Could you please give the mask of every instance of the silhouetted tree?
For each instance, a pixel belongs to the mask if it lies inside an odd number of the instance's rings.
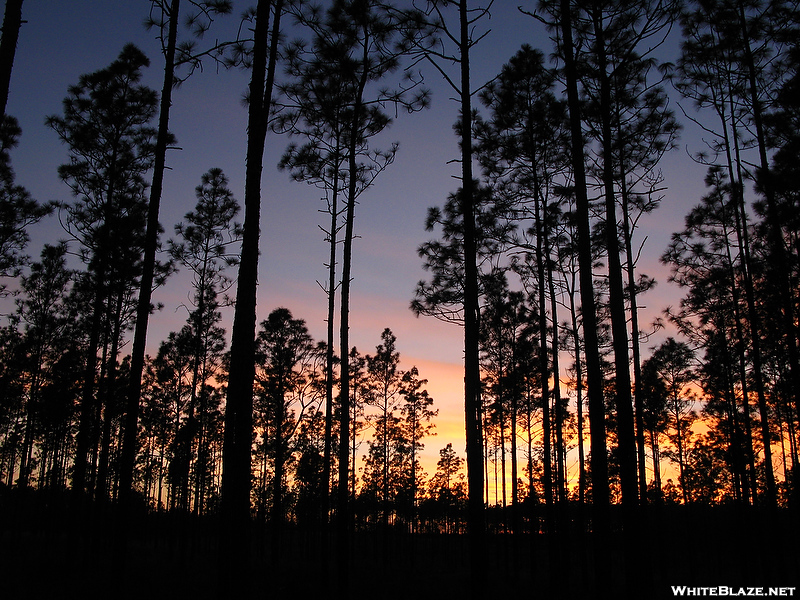
[[[258,368],[257,373],[259,409],[263,413],[266,430],[263,435],[263,443],[272,460],[271,520],[277,532],[286,517],[285,492],[287,485],[287,466],[292,460],[290,442],[312,401],[317,399],[316,395],[307,393],[308,384],[316,381],[316,374],[311,367],[317,350],[303,320],[294,318],[287,308],[279,308],[272,311],[266,320],[261,323],[257,341]]]
[[[153,378],[148,394],[148,410],[151,417],[159,421],[151,424],[159,430],[157,434],[161,443],[160,454],[160,470],[167,468],[168,496],[164,504],[170,509],[176,508],[180,499],[182,467],[180,453],[182,449],[180,442],[181,425],[191,393],[191,388],[193,337],[188,326],[184,326],[179,332],[169,332],[166,340],[161,342],[156,356],[152,362]],[[161,504],[161,473],[159,479],[158,500]]]
[[[661,442],[667,427],[667,390],[663,380],[659,376],[657,362],[648,360],[643,361],[641,377],[641,389],[643,405],[643,423],[647,432],[652,462],[653,476],[652,483],[649,487],[649,501],[663,502],[661,472]]]
[[[66,450],[69,424],[73,412],[69,408],[71,386],[65,386],[60,397],[52,391],[60,376],[58,371],[65,366],[70,356],[70,339],[74,322],[68,304],[67,297],[73,274],[66,266],[67,245],[63,242],[56,245],[45,245],[40,260],[31,265],[30,273],[20,279],[21,297],[16,301],[17,309],[11,321],[23,327],[27,374],[19,380],[24,389],[23,423],[24,427],[20,457],[18,485],[24,487],[30,484],[36,460],[43,467],[38,486],[43,487],[47,482],[45,465],[60,463],[67,457],[60,454]],[[38,445],[38,457],[33,454]]]
[[[790,299],[792,295],[781,213],[778,209],[768,154],[769,150],[765,122],[771,104],[788,73],[784,67],[790,40],[797,35],[796,19],[788,16],[797,8],[786,2],[752,3],[695,2],[688,5],[681,16],[685,42],[678,66],[678,89],[699,108],[716,117],[717,125],[705,125],[711,135],[707,144],[711,152],[698,152],[698,159],[704,163],[725,168],[737,223],[737,236],[742,250],[737,261],[742,272],[741,286],[746,305],[746,313],[752,332],[747,341],[752,369],[752,389],[756,392],[766,472],[765,477],[767,502],[774,507],[777,492],[773,469],[769,412],[763,361],[765,352],[761,342],[762,318],[758,309],[755,289],[756,267],[747,223],[750,218],[745,201],[747,180],[753,181],[763,201],[764,239],[769,256],[767,278],[776,302],[775,308],[781,319],[782,343],[789,372],[790,389],[796,398],[800,384],[800,368],[794,302]]]
[[[379,511],[383,527],[389,526],[393,514],[409,520],[413,531],[415,523],[415,508],[421,472],[421,467],[418,461],[418,452],[423,448],[422,439],[429,434],[432,427],[431,420],[437,413],[430,408],[433,400],[424,388],[428,380],[420,379],[418,370],[414,367],[408,371],[400,371],[399,366],[400,356],[395,347],[396,338],[388,327],[381,334],[382,343],[377,346],[375,354],[366,356],[367,369],[364,384],[364,403],[375,411],[366,417],[375,430],[365,460],[361,497],[366,501],[374,504]]]
[[[332,418],[334,341],[333,332],[336,279],[336,258],[340,232],[344,227],[343,272],[341,283],[343,319],[346,325],[348,316],[345,312],[349,296],[352,243],[352,222],[356,200],[394,159],[396,143],[386,152],[370,147],[370,139],[389,126],[391,119],[382,109],[387,103],[413,112],[427,105],[427,91],[414,92],[420,82],[407,71],[402,82],[394,89],[371,89],[379,82],[398,70],[409,40],[421,34],[405,19],[400,18],[391,6],[362,0],[336,2],[325,14],[318,6],[300,6],[295,12],[298,22],[309,28],[313,35],[310,47],[305,41],[295,42],[287,48],[289,82],[281,87],[286,105],[276,119],[275,129],[306,137],[306,143],[290,145],[280,164],[281,168],[289,168],[296,180],[312,183],[326,190],[330,225],[325,232],[330,245],[327,283],[323,286],[328,296],[329,408],[325,410],[329,424]],[[342,350],[344,374],[341,385],[347,387],[347,350]],[[344,338],[341,348],[349,348]]]
[[[81,405],[73,488],[81,494],[86,486],[87,453],[97,444],[98,432],[92,423],[115,385],[117,356],[127,303],[138,283],[145,224],[145,174],[152,166],[154,129],[149,125],[156,112],[157,94],[140,83],[143,68],[149,65],[148,59],[134,45],[127,45],[116,60],[107,68],[81,77],[78,84],[71,87],[64,101],[64,117],[48,116],[47,123],[69,147],[70,162],[59,167],[59,174],[75,195],[75,203],[66,206],[66,231],[81,245],[80,256],[86,262],[91,283],[90,335]],[[97,494],[104,498],[103,464],[108,452],[107,448],[109,419],[105,419],[102,452]],[[103,347],[101,370],[105,375],[103,385],[97,386],[98,350]]]
[[[563,74],[566,88],[570,138],[570,154],[574,185],[576,244],[579,270],[581,310],[584,338],[584,350],[586,381],[589,408],[593,510],[594,550],[596,561],[596,586],[603,586],[608,574],[604,547],[609,531],[609,486],[603,379],[600,351],[598,314],[592,270],[593,266],[590,211],[583,146],[584,140],[582,125],[584,108],[579,95],[579,78],[580,68],[577,44],[574,33],[575,26],[572,1],[568,0],[556,2],[540,2],[539,6],[550,19],[548,26],[555,36],[556,52],[563,65]]]
[[[22,19],[22,8],[23,0],[8,0],[6,4],[0,41],[0,278],[18,276],[27,257],[21,254],[28,242],[27,227],[53,211],[53,204],[38,205],[23,187],[15,184],[15,176],[11,167],[9,153],[10,149],[17,145],[21,131],[16,119],[6,114],[11,76]],[[0,297],[5,295],[6,285],[0,282]]]
[[[695,346],[707,348],[708,365],[716,365],[710,370],[724,376],[725,380],[709,387],[712,397],[717,396],[721,385],[735,422],[741,419],[742,434],[729,437],[731,453],[741,458],[743,497],[755,496],[758,489],[753,448],[750,396],[754,383],[747,372],[750,365],[747,340],[747,303],[743,300],[741,289],[747,276],[741,257],[745,254],[739,200],[729,196],[731,187],[722,167],[710,167],[706,179],[709,190],[699,205],[688,213],[684,231],[673,234],[671,243],[661,259],[672,268],[671,280],[688,291],[678,310],[668,310],[668,316]]]
[[[29,240],[28,228],[50,213],[54,207],[54,203],[38,204],[24,187],[16,184],[10,158],[10,150],[17,145],[21,131],[15,119],[5,116],[0,123],[0,278],[16,277],[20,275],[22,266],[28,261],[23,252]],[[6,295],[6,283],[0,283],[0,297]]]
[[[139,449],[135,470],[136,481],[151,507],[159,511],[167,508],[167,500],[163,496],[167,483],[168,451],[172,438],[173,430],[169,415],[170,409],[168,395],[162,384],[164,371],[159,363],[165,359],[161,345],[157,358],[146,357],[145,367],[143,375],[142,400],[140,423],[141,427]]]
[[[688,503],[691,496],[685,478],[687,444],[693,417],[691,396],[687,395],[686,386],[695,379],[692,367],[694,356],[689,346],[669,338],[656,349],[649,360],[649,364],[658,375],[663,383],[666,393],[664,409],[669,418],[668,426],[672,431],[670,439],[676,449],[679,468],[679,478],[683,502]]]
[[[181,237],[179,241],[170,240],[169,253],[179,265],[189,270],[192,276],[191,307],[188,324],[193,340],[193,363],[190,387],[191,392],[179,453],[183,461],[181,507],[189,510],[188,480],[194,443],[198,438],[198,454],[203,453],[203,432],[199,425],[206,412],[206,383],[215,373],[220,364],[225,347],[224,331],[219,325],[221,318],[220,307],[222,303],[220,295],[230,288],[232,281],[223,273],[226,268],[238,264],[237,252],[242,228],[233,221],[240,208],[227,185],[227,179],[221,169],[215,168],[202,175],[201,184],[195,190],[198,201],[195,209],[185,215],[186,223],[176,224],[175,231]],[[195,412],[200,411],[199,419]]]
[[[203,55],[219,51],[219,44],[212,51],[198,52],[192,41],[178,45],[178,22],[180,18],[180,0],[151,0],[150,15],[144,24],[149,28],[157,27],[165,61],[163,85],[161,94],[153,173],[148,204],[142,268],[134,334],[130,375],[127,393],[125,428],[120,469],[121,503],[127,505],[132,484],[135,457],[138,413],[140,400],[148,320],[152,310],[151,301],[153,285],[157,270],[156,255],[161,227],[158,220],[168,145],[174,144],[174,136],[168,131],[173,87],[184,79],[176,78],[176,68],[188,64],[191,72],[200,65]],[[186,0],[195,11],[187,16],[187,24],[195,37],[201,37],[209,28],[214,16],[228,13],[233,9],[230,0]]]
[[[402,373],[399,369],[400,356],[395,347],[396,337],[387,327],[381,334],[382,343],[377,346],[375,354],[366,356],[367,368],[367,391],[366,403],[376,408],[378,412],[372,419],[375,430],[375,442],[370,444],[369,461],[373,464],[371,479],[375,480],[373,485],[378,499],[382,506],[382,519],[384,526],[389,525],[390,499],[397,495],[399,481],[390,487],[390,466],[393,461],[390,439],[390,428],[396,440],[400,435],[400,423],[395,413],[399,402]],[[369,476],[369,470],[365,477]]]
[[[367,427],[365,411],[366,401],[370,393],[367,380],[367,355],[362,355],[354,345],[349,353],[350,395],[350,421],[349,448],[350,464],[348,476],[349,493],[351,498],[355,497],[357,488],[356,463],[358,452],[362,442],[358,434]],[[340,405],[336,415],[342,410]]]
[[[325,475],[326,471],[323,465],[325,446],[325,413],[320,410],[313,411],[301,422],[295,447],[298,455],[294,472],[295,507],[294,512],[298,525],[316,527],[325,523],[327,519],[327,497],[328,487],[325,481]],[[322,358],[325,354],[324,346],[319,354]]]
[[[449,443],[439,451],[439,459],[436,472],[431,479],[428,486],[429,490],[429,495],[435,506],[437,515],[444,513],[443,533],[453,533],[456,529],[457,518],[466,500],[466,485],[462,471],[464,460],[453,450],[452,443]]]
[[[482,8],[470,7],[468,0],[442,2],[428,1],[428,13],[432,15],[435,31],[452,42],[454,49],[450,51],[437,47],[427,54],[432,63],[444,76],[457,95],[459,106],[460,120],[457,131],[460,137],[461,167],[461,192],[458,196],[458,214],[461,219],[463,242],[461,258],[464,271],[462,303],[465,341],[465,421],[467,452],[467,472],[469,492],[469,527],[473,581],[473,593],[480,595],[483,590],[483,582],[477,565],[482,563],[484,526],[483,500],[482,447],[480,385],[478,247],[476,225],[476,193],[473,173],[472,110],[472,97],[474,90],[471,81],[470,51],[487,33],[475,35],[475,24],[488,16],[492,1]],[[458,77],[449,77],[444,69],[444,64],[451,61],[459,65]],[[448,21],[444,13],[451,8],[457,13]]]
[[[495,193],[507,199],[509,216],[521,224],[512,237],[509,251],[513,270],[520,276],[524,288],[537,308],[538,334],[543,349],[538,355],[541,382],[548,382],[553,371],[555,401],[551,402],[549,383],[542,386],[542,416],[544,448],[544,494],[547,507],[551,511],[554,498],[554,484],[559,500],[564,500],[563,437],[563,420],[558,371],[558,322],[551,256],[556,242],[555,225],[559,216],[561,198],[555,193],[567,165],[566,116],[564,103],[555,97],[554,88],[556,73],[544,66],[544,54],[524,45],[504,67],[498,78],[482,92],[481,99],[491,112],[491,118],[477,127],[476,137],[480,142],[477,148],[478,156]],[[556,451],[552,451],[554,436]],[[551,403],[555,409],[551,416]]]
[[[407,495],[408,497],[412,532],[416,532],[418,493],[423,482],[424,472],[419,462],[418,453],[424,449],[423,439],[430,435],[436,435],[432,431],[435,426],[431,421],[438,415],[438,409],[431,408],[434,401],[424,386],[428,383],[428,379],[420,379],[417,367],[413,366],[410,370],[404,372],[401,381],[402,387],[401,391],[404,401],[400,408],[404,421],[403,425],[410,455],[407,468],[407,480],[410,486]]]
[[[242,246],[238,277],[230,356],[230,371],[225,412],[225,428],[221,509],[226,528],[224,533],[222,550],[227,562],[220,584],[245,586],[246,582],[246,553],[249,547],[249,534],[251,475],[251,458],[253,427],[253,388],[255,375],[256,299],[260,229],[261,181],[264,148],[278,57],[280,26],[284,10],[284,0],[259,0],[255,8],[246,14],[246,21],[254,27],[252,41],[238,47],[251,74],[248,96],[248,121]]]
[[[323,454],[326,512],[330,511],[330,487],[333,441],[335,338],[335,321],[337,278],[337,257],[341,231],[342,197],[348,186],[344,166],[346,160],[345,143],[345,131],[348,105],[346,97],[340,98],[348,90],[341,79],[347,75],[336,68],[337,45],[327,43],[321,32],[316,32],[312,52],[307,49],[305,41],[296,42],[287,49],[287,73],[293,78],[279,88],[286,99],[278,100],[285,105],[275,119],[274,129],[287,132],[290,136],[301,135],[308,140],[300,145],[292,142],[280,162],[279,168],[289,170],[294,180],[306,182],[324,190],[327,209],[330,218],[329,225],[323,228],[329,247],[327,281],[321,285],[327,296],[327,314],[325,444]]]
[[[642,470],[637,454],[631,391],[631,374],[625,301],[626,285],[623,278],[621,251],[626,249],[619,239],[618,199],[622,200],[624,209],[630,205],[629,186],[642,151],[649,140],[668,147],[676,126],[659,108],[658,88],[650,73],[656,63],[652,53],[663,44],[675,17],[675,3],[657,1],[624,6],[613,3],[589,3],[584,6],[585,16],[577,21],[577,41],[587,49],[581,60],[582,65],[581,80],[587,101],[584,117],[588,130],[588,138],[597,143],[590,173],[596,180],[605,210],[603,230],[607,261],[609,308],[614,355],[614,369],[621,484],[624,503],[630,507],[639,503],[638,484]],[[633,136],[639,142],[631,143],[631,132],[626,130],[643,110],[643,87],[650,84],[656,118],[648,121],[640,119],[638,125],[648,124],[646,129]],[[656,152],[651,157],[657,159],[660,153]],[[623,222],[631,215],[623,214]]]

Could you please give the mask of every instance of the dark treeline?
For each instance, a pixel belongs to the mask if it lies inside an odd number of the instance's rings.
[[[108,67],[83,76],[67,90],[61,113],[45,117],[67,157],[57,173],[73,196],[59,203],[38,203],[16,180],[10,157],[22,131],[4,106],[0,134],[0,293],[11,308],[0,331],[0,493],[2,560],[33,577],[37,553],[65,578],[88,556],[101,574],[85,589],[90,595],[117,588],[121,597],[144,594],[133,573],[179,595],[244,597],[256,589],[282,594],[375,588],[400,575],[403,581],[381,596],[539,592],[544,597],[588,597],[612,588],[627,597],[671,597],[670,585],[793,585],[800,568],[796,551],[800,412],[798,178],[800,16],[795,2],[647,0],[640,2],[529,1],[517,11],[549,36],[523,44],[491,81],[472,81],[471,62],[499,31],[488,30],[497,3],[259,0],[243,14],[236,38],[203,35],[233,18],[231,1],[152,1],[147,24],[159,32],[165,77],[161,96],[140,81],[151,60],[130,43]],[[416,365],[404,370],[392,329],[376,332],[374,352],[361,352],[350,342],[352,264],[359,260],[357,208],[393,164],[399,146],[384,142],[395,120],[412,119],[431,102],[423,72],[442,77],[456,100],[453,153],[460,165],[460,184],[425,221],[432,238],[417,249],[428,277],[417,284],[410,310],[463,327],[465,457],[449,442],[427,473],[420,454],[432,442],[438,410]],[[170,94],[205,62],[247,72],[247,173],[241,208],[221,168],[197,174],[196,204],[167,235],[157,221],[168,148]],[[278,169],[323,191],[325,222],[299,235],[322,230],[330,251],[326,258],[327,338],[318,341],[288,307],[258,314],[256,299],[259,255],[261,209],[281,199],[261,196],[264,145],[287,145]],[[660,258],[684,297],[653,323],[642,323],[642,305],[657,281],[640,269],[648,218],[671,207],[661,159],[676,148],[682,126],[703,132],[691,158],[706,169],[705,187]],[[183,324],[143,352],[152,298],[177,270],[190,276]],[[0,81],[7,96],[23,2],[7,2],[0,49]],[[65,240],[45,245],[37,260],[26,255],[31,230],[57,211]],[[692,538],[705,538],[710,556],[687,552]],[[189,565],[206,573],[205,585],[184,575]],[[664,59],[680,40],[674,62]]]

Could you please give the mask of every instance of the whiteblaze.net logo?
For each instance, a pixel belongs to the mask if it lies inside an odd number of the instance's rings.
[[[671,586],[672,590],[673,596],[679,596],[696,597],[700,596],[723,597],[789,597],[794,596],[795,587],[751,587],[717,586],[705,587],[683,586]]]

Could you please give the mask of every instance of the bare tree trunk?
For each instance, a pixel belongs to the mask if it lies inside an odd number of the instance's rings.
[[[339,594],[346,594],[349,589],[349,560],[350,514],[349,498],[350,460],[350,374],[349,333],[350,301],[352,262],[352,248],[354,233],[354,216],[357,194],[357,144],[360,137],[358,133],[363,109],[363,95],[368,78],[367,58],[368,52],[368,32],[365,30],[362,66],[363,70],[358,85],[353,109],[348,150],[348,168],[349,172],[343,253],[343,263],[341,287],[340,332],[340,352],[341,356],[340,379],[340,422],[339,477],[337,507],[338,560]]]
[[[328,267],[329,271],[328,286],[327,337],[325,383],[325,425],[323,459],[323,480],[325,488],[325,524],[329,520],[331,505],[331,482],[333,435],[333,416],[334,360],[335,322],[336,254],[338,222],[339,166],[338,154],[334,162],[336,166],[333,183],[330,209],[331,217],[331,222],[329,234],[329,243],[330,251]],[[337,141],[337,151],[339,146]]]
[[[595,52],[599,66],[600,92],[601,141],[603,149],[603,176],[605,207],[605,232],[609,281],[611,326],[614,352],[615,392],[617,416],[617,431],[620,467],[620,477],[623,503],[631,508],[638,504],[638,483],[631,392],[630,364],[628,350],[627,327],[616,213],[616,204],[612,158],[611,108],[611,87],[607,71],[606,45],[602,11],[597,8],[593,15],[595,42]]]
[[[251,475],[252,416],[255,369],[256,293],[257,289],[261,198],[261,179],[266,133],[277,59],[278,41],[283,1],[258,0],[253,47],[253,58],[249,96],[245,192],[245,215],[232,337],[229,382],[225,415],[225,429],[223,459],[222,500],[223,536],[221,549],[227,563],[223,567],[222,585],[248,593],[248,572]],[[272,32],[270,36],[270,9],[273,9]]]
[[[561,396],[560,373],[559,352],[560,354],[559,338],[558,305],[556,295],[553,268],[551,259],[550,234],[545,212],[544,228],[545,236],[544,248],[546,261],[546,273],[550,298],[550,305],[552,329],[551,341],[552,369],[554,383],[553,388],[555,419],[556,473],[557,499],[562,508],[566,507],[567,498],[566,455],[566,448],[564,436],[564,408]]]
[[[627,266],[627,287],[630,303],[631,339],[633,366],[633,394],[639,489],[639,498],[642,505],[647,504],[647,488],[644,415],[642,387],[640,336],[637,297],[638,293],[635,274],[635,260],[632,245],[632,231],[630,219],[630,201],[624,168],[621,167],[620,179],[622,203],[623,240]],[[625,163],[621,158],[620,163]]]
[[[138,421],[148,321],[151,310],[151,302],[159,227],[158,221],[169,132],[169,117],[174,77],[174,63],[180,0],[171,0],[168,40],[165,57],[164,77],[160,102],[160,110],[155,152],[155,160],[148,207],[143,259],[132,351],[120,465],[120,502],[123,512],[127,510],[131,496],[137,443]]]
[[[565,66],[571,138],[571,154],[575,187],[578,259],[579,265],[581,305],[583,320],[587,387],[590,419],[594,546],[596,589],[604,589],[608,576],[607,541],[610,533],[609,512],[609,488],[602,371],[599,351],[598,326],[593,284],[589,205],[584,164],[581,107],[578,91],[578,80],[575,62],[570,0],[560,0],[560,28],[562,36],[562,49]]]
[[[11,75],[22,21],[22,8],[23,0],[7,0],[6,4],[2,29],[2,38],[0,38],[0,115],[5,116],[9,92]]]
[[[800,353],[798,353],[798,329],[795,319],[795,307],[791,292],[791,278],[788,271],[787,251],[784,244],[779,212],[772,183],[767,152],[766,137],[763,124],[762,103],[757,85],[755,62],[749,36],[743,1],[738,6],[748,80],[753,122],[755,126],[759,155],[759,163],[756,174],[756,179],[766,199],[767,208],[766,213],[767,231],[770,259],[767,264],[773,271],[782,310],[786,349],[789,363],[791,387],[795,401],[797,413],[800,419],[800,404],[797,400],[800,395]],[[767,505],[773,509],[777,507],[777,491],[773,470],[771,446],[772,441],[769,426],[769,413],[763,390],[758,399],[764,449],[765,475],[767,487]],[[761,377],[760,351],[757,355],[755,346],[753,352],[758,361],[754,366],[755,373],[758,378],[757,385]],[[800,488],[795,480],[793,495],[796,502],[800,497]],[[754,331],[753,343],[755,343],[759,329]],[[794,466],[796,476],[799,470]]]
[[[80,498],[86,490],[88,464],[88,457],[95,437],[93,419],[96,410],[97,366],[98,362],[97,353],[100,343],[100,333],[104,300],[103,288],[105,287],[105,261],[101,258],[95,278],[96,283],[94,294],[89,340],[84,371],[79,410],[79,423],[76,438],[76,450],[72,483],[73,493]]]
[[[547,315],[546,288],[547,284],[544,249],[544,243],[545,235],[543,222],[544,218],[541,194],[535,203],[535,226],[537,241],[535,252],[537,267],[539,315],[538,323],[540,344],[539,355],[539,372],[541,380],[541,391],[544,455],[544,478],[543,482],[546,510],[546,523],[548,534],[554,534],[553,496],[552,439],[552,421],[550,411],[550,391],[549,387],[550,369],[548,337],[547,331],[548,321]]]
[[[109,469],[112,423],[114,415],[114,403],[117,380],[117,367],[116,362],[121,336],[121,316],[124,297],[124,291],[119,289],[116,301],[110,351],[107,359],[106,378],[106,384],[104,385],[102,397],[105,406],[100,451],[100,455],[95,496],[96,500],[101,504],[105,503],[108,499],[107,484]]]
[[[660,457],[660,450],[657,438],[657,432],[651,429],[650,433],[651,447],[651,451],[653,458],[654,482],[656,488],[657,500],[660,503],[662,498],[661,491],[661,480]]]
[[[477,256],[477,238],[475,220],[475,198],[473,172],[472,115],[470,73],[470,14],[467,0],[461,0],[458,4],[460,25],[458,39],[460,67],[461,139],[462,192],[460,200],[460,210],[463,220],[464,266],[464,332],[465,354],[465,414],[468,488],[468,524],[472,594],[478,598],[483,597],[485,582],[483,571],[485,524],[483,495],[482,446],[479,339],[479,298]]]
[[[512,480],[511,499],[511,527],[514,534],[520,534],[519,511],[518,459],[517,454],[517,431],[519,416],[519,386],[516,386],[511,392],[511,405],[510,409],[511,415],[510,447],[511,457],[511,476]],[[517,362],[516,356],[512,360],[515,366]],[[514,356],[516,354],[516,342],[515,344]]]

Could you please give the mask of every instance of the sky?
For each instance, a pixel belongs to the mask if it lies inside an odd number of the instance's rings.
[[[360,198],[356,211],[351,314],[351,341],[363,353],[373,353],[386,326],[395,333],[403,370],[416,364],[438,409],[437,436],[427,440],[424,458],[429,475],[434,471],[439,449],[450,442],[463,457],[463,330],[429,317],[417,317],[408,309],[417,281],[426,277],[416,249],[433,235],[423,228],[428,207],[441,204],[458,187],[457,142],[451,126],[458,115],[452,92],[433,68],[422,69],[432,93],[432,107],[415,115],[400,114],[388,131],[376,139],[375,146],[384,149],[396,140],[401,144],[395,161]],[[143,83],[160,91],[163,65],[156,33],[143,27],[151,3],[145,0],[29,0],[23,6],[23,23],[11,81],[8,112],[18,118],[24,134],[11,156],[18,180],[38,201],[69,200],[70,191],[57,175],[58,166],[67,161],[67,149],[44,123],[45,116],[62,114],[61,101],[79,76],[108,66],[128,41],[138,45],[152,61]],[[269,133],[264,161],[258,302],[259,320],[281,305],[306,322],[314,339],[325,339],[326,296],[317,282],[326,280],[327,245],[320,227],[326,223],[320,189],[294,181],[275,167],[289,140]],[[239,202],[243,200],[247,114],[242,101],[249,75],[208,64],[174,92],[170,126],[181,148],[168,153],[161,216],[166,238],[174,236],[174,226],[196,203],[194,192],[202,174],[212,167],[222,167]],[[667,156],[662,166],[668,191],[660,210],[642,220],[642,233],[647,236],[640,269],[660,281],[656,289],[643,297],[643,323],[650,323],[665,307],[679,302],[680,291],[667,282],[668,273],[658,260],[673,232],[681,229],[684,215],[700,198],[704,170],[689,159],[686,151],[697,151],[701,142],[687,129],[677,149]],[[473,49],[473,83],[479,85],[493,77],[524,42],[551,54],[552,44],[537,21],[516,11],[517,3],[532,10],[534,3],[495,1],[488,36]],[[153,353],[169,331],[180,329],[187,314],[181,306],[191,294],[188,277],[179,273],[155,292],[153,300],[165,306],[150,319],[148,352]],[[28,253],[36,259],[43,245],[66,237],[55,215],[32,228]],[[218,19],[204,43],[235,36],[240,14],[251,2],[234,1],[234,15]],[[230,330],[232,315],[228,313],[222,323]]]

